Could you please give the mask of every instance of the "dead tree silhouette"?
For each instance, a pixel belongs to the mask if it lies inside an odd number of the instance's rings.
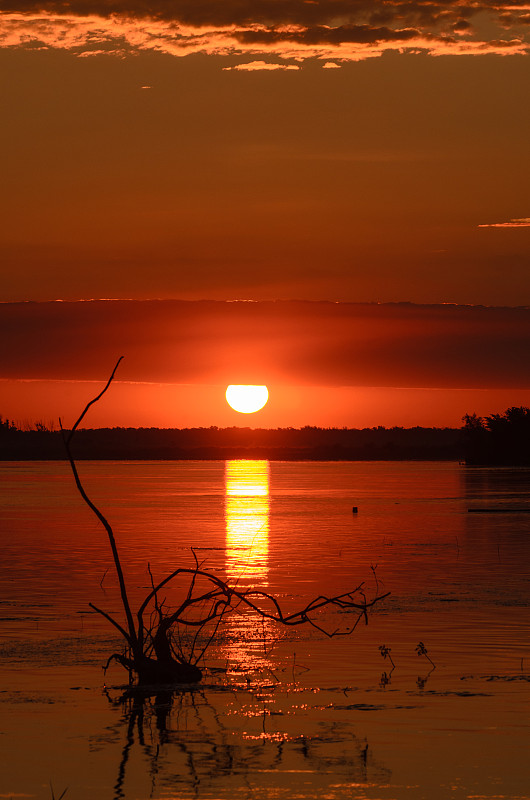
[[[377,582],[374,596],[368,599],[362,582],[350,591],[336,596],[319,595],[297,612],[286,614],[273,594],[253,589],[240,589],[235,585],[230,585],[213,573],[203,569],[194,552],[195,564],[193,568],[179,567],[156,584],[148,566],[151,582],[151,589],[133,616],[122,566],[113,529],[106,517],[87,494],[78,472],[71,446],[75,433],[91,406],[99,401],[111,385],[123,355],[118,360],[103,390],[88,403],[70,430],[65,430],[59,421],[67,456],[77,488],[82,498],[106,531],[118,580],[125,620],[123,624],[106,611],[91,603],[91,607],[119,631],[124,640],[124,652],[111,654],[107,662],[107,666],[114,660],[128,670],[131,680],[135,675],[139,686],[194,683],[201,681],[202,673],[198,664],[214,640],[223,618],[227,615],[244,609],[284,626],[310,625],[329,637],[350,635],[362,619],[368,623],[368,611],[390,593],[379,594]],[[330,607],[353,613],[353,620],[346,626],[329,630],[315,620],[315,615]],[[159,592],[178,578],[185,578],[189,580],[186,596],[177,608],[172,608],[159,598]],[[182,637],[182,630],[192,631],[192,636]]]

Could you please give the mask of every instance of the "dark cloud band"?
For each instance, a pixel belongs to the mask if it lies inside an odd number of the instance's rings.
[[[1,334],[4,344],[0,356],[0,378],[101,379],[119,355],[127,356],[119,375],[124,380],[178,383],[278,383],[331,386],[365,386],[487,388],[529,388],[528,355],[530,351],[530,309],[440,305],[323,303],[294,301],[260,302],[238,302],[132,301],[102,301],[39,303],[8,303],[0,305]]]
[[[391,49],[421,50],[435,54],[523,53],[528,51],[528,5],[512,0],[479,0],[474,3],[446,0],[442,2],[390,0],[189,0],[64,0],[6,0],[0,4],[0,46],[46,46],[72,50],[80,55],[104,52],[138,51],[152,49],[181,56],[196,52],[225,55],[262,53],[284,58],[333,57],[354,60]]]

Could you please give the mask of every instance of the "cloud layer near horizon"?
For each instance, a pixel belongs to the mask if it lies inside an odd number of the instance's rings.
[[[530,309],[442,305],[379,304],[285,301],[268,302],[162,301],[101,300],[97,301],[34,303],[5,303],[0,305],[0,326],[3,346],[0,356],[0,379],[105,380],[119,355],[125,355],[119,380],[200,384],[257,383],[323,386],[377,386],[441,388],[530,388],[528,357],[530,350]]]
[[[70,50],[82,56],[112,53],[119,55],[149,50],[181,56],[197,53],[213,55],[260,56],[301,61],[307,58],[343,61],[353,61],[380,55],[387,50],[470,55],[491,53],[504,55],[529,52],[530,4],[518,0],[439,0],[310,0],[150,0],[11,0],[6,0],[0,14],[0,46],[49,47]]]

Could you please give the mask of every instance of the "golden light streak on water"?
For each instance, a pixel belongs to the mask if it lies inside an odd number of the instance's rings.
[[[225,462],[225,513],[226,535],[226,572],[229,582],[237,581],[247,586],[252,584],[259,588],[267,587],[268,580],[269,516],[269,463],[265,460],[230,460]]]
[[[266,590],[268,585],[269,517],[269,463],[265,460],[233,460],[225,462],[225,513],[226,535],[226,574],[228,582],[243,589],[251,587]],[[242,613],[226,619],[226,637],[225,650],[227,659],[234,668],[244,668],[249,659],[249,650],[253,651],[252,663],[256,666],[267,662],[266,652],[274,638],[271,622],[241,609]]]

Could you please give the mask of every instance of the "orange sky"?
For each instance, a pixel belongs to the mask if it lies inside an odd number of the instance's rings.
[[[509,406],[530,403],[528,356],[530,349],[530,309],[448,305],[364,304],[300,301],[113,301],[99,301],[2,304],[2,339],[11,343],[0,355],[4,416],[22,420],[63,418],[65,425],[107,378],[119,355],[125,355],[112,390],[87,422],[93,425],[162,426],[252,425],[265,427],[313,425],[358,427],[378,425],[459,425],[463,414],[474,411],[484,414]],[[247,417],[230,410],[224,400],[224,390],[229,383],[266,383],[272,397],[263,411]]]
[[[218,408],[204,387],[241,381],[266,382],[277,388],[256,424],[457,424],[473,401],[461,391],[476,391],[476,409],[487,413],[527,401],[528,322],[525,310],[464,310],[462,306],[530,306],[530,209],[528,195],[530,112],[528,96],[530,14],[528,4],[504,0],[409,2],[398,0],[150,0],[6,0],[0,4],[0,80],[2,171],[0,202],[0,324],[5,325],[0,360],[0,415],[32,419],[69,413],[61,401],[74,390],[76,406],[84,386],[53,382],[104,379],[117,355],[126,355],[120,378],[131,382],[120,412],[133,424],[242,424],[222,403]],[[183,301],[286,301],[274,309],[259,304],[164,306],[161,314],[134,302],[152,299]],[[120,306],[58,305],[47,301],[77,301],[118,297]],[[111,410],[98,421],[120,422]],[[36,300],[39,306],[11,305]]]

